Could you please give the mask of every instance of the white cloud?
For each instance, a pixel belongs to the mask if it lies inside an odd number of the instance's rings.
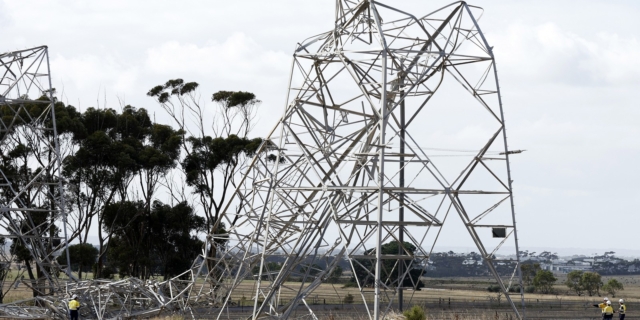
[[[6,27],[12,24],[12,19],[10,15],[6,5],[4,1],[0,1],[0,27]]]
[[[591,57],[590,63],[607,82],[615,84],[622,84],[627,82],[636,83],[640,82],[640,62],[638,58],[640,55],[640,41],[634,37],[633,39],[623,38],[616,34],[599,33],[595,39],[598,43],[596,54]]]
[[[70,58],[60,55],[55,55],[51,62],[52,72],[54,82],[60,91],[64,89],[67,97],[72,97],[70,103],[74,103],[73,99],[83,93],[90,96],[97,95],[100,91],[107,90],[109,95],[114,94],[121,95],[140,94],[136,88],[139,72],[137,67],[125,66],[112,57],[102,57],[94,55],[82,55]]]
[[[577,85],[616,85],[640,83],[640,62],[637,58],[640,54],[640,43],[636,37],[625,38],[613,33],[601,33],[588,36],[584,35],[580,36],[562,29],[552,22],[534,26],[522,24],[513,24],[507,28],[506,32],[493,35],[491,39],[495,46],[500,71],[516,76],[520,80],[524,80],[532,82],[547,81]]]
[[[167,79],[179,77],[189,81],[196,81],[202,85],[201,92],[207,95],[218,90],[243,90],[253,92],[264,102],[258,110],[258,120],[260,124],[253,133],[259,135],[267,134],[282,113],[282,98],[286,91],[286,85],[292,57],[280,51],[269,50],[252,38],[238,31],[219,43],[210,39],[207,44],[201,45],[188,42],[169,41],[157,46],[150,47],[146,51],[146,58],[143,63],[145,73],[156,79],[155,83],[149,83],[148,87],[160,83],[164,83]]]
[[[185,73],[192,73],[202,75],[212,75],[222,78],[233,80],[243,80],[253,78],[257,76],[269,78],[274,74],[281,74],[283,69],[287,69],[290,62],[291,57],[281,52],[266,50],[255,41],[242,33],[235,33],[222,43],[214,42],[204,46],[174,41],[167,42],[159,46],[147,50],[146,66],[153,73],[174,75]]]

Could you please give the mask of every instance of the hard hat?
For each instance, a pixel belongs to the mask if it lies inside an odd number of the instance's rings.
[[[611,301],[607,301],[607,305],[611,305]]]
[[[604,301],[608,301],[610,300],[606,297],[604,297]]]
[[[619,303],[624,303],[624,300],[623,299],[619,299]]]
[[[73,299],[77,299],[77,295],[75,294],[73,294],[71,298]]]

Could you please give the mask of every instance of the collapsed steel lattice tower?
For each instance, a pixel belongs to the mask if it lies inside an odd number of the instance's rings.
[[[66,271],[66,265],[59,265],[54,256],[67,247],[63,188],[61,176],[61,157],[56,120],[47,46],[0,54],[0,232],[0,236],[3,240],[3,258],[8,259],[9,243],[5,239],[12,239],[12,253],[22,252],[29,254],[36,268],[21,268],[17,277],[24,276],[22,283],[42,295],[56,293],[63,285],[59,283],[57,274],[61,271]],[[1,263],[11,263],[10,259]]]
[[[506,134],[494,55],[476,21],[480,9],[460,1],[425,15],[416,16],[373,0],[336,0],[335,29],[303,41],[295,49],[285,113],[250,164],[225,212],[227,220],[221,233],[209,235],[204,252],[184,275],[159,283],[80,283],[66,288],[94,306],[86,317],[100,319],[119,314],[143,316],[168,309],[191,314],[195,308],[219,307],[218,318],[225,318],[237,301],[243,280],[255,279],[252,318],[286,318],[306,307],[310,318],[316,318],[307,299],[344,259],[349,262],[370,318],[378,319],[404,301],[403,291],[419,287],[413,271],[427,269],[430,256],[444,226],[452,225],[457,215],[518,317],[523,318],[524,307]],[[0,85],[0,148],[3,158],[0,180],[1,230],[29,250],[38,266],[38,281],[28,284],[45,294],[63,287],[54,276],[59,267],[52,255],[67,245],[56,229],[65,218],[60,175],[60,158],[46,46],[0,55],[2,74]],[[9,152],[26,152],[31,157],[22,162],[23,171],[11,169],[3,157]],[[58,307],[52,312],[64,318],[65,295],[60,293],[45,305]],[[8,314],[24,316],[52,313],[7,305]],[[521,310],[508,293],[514,281],[520,284]],[[383,244],[393,241],[400,244],[393,253],[383,252]],[[113,306],[134,296],[143,304]],[[510,250],[515,259],[504,259],[504,250]],[[271,269],[271,261],[283,261],[276,269]],[[238,211],[232,213],[231,205],[238,205]]]
[[[316,318],[306,299],[344,258],[350,263],[370,318],[378,319],[404,300],[403,291],[419,287],[412,270],[425,270],[443,225],[458,216],[518,318],[523,318],[524,302],[519,264],[516,227],[505,126],[494,55],[477,22],[481,9],[460,1],[425,15],[415,15],[374,0],[336,0],[335,29],[303,41],[295,49],[285,113],[250,166],[235,194],[240,203],[240,215],[230,215],[233,249],[218,260],[217,266],[227,265],[215,274],[218,279],[234,279],[225,287],[232,291],[248,276],[256,279],[253,317],[287,318],[299,306],[307,308],[311,317]],[[510,297],[509,288],[519,283],[522,308]],[[401,244],[397,253],[383,252],[383,244],[393,241]],[[269,261],[284,261],[276,270],[270,270]],[[294,285],[285,282],[293,278],[301,280],[302,284]],[[461,151],[461,158],[444,154]],[[228,294],[224,303],[229,307],[232,294]],[[473,131],[462,138],[454,133]],[[514,258],[504,258],[506,249]],[[223,239],[227,234],[211,235]],[[371,278],[374,290],[368,288]]]

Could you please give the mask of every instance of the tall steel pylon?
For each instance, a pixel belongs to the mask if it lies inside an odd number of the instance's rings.
[[[21,268],[17,277],[23,276],[22,283],[40,295],[52,294],[58,292],[62,285],[58,280],[59,271],[68,272],[66,265],[60,265],[55,259],[63,250],[67,250],[66,220],[61,173],[61,155],[55,113],[53,91],[51,84],[48,50],[46,46],[34,48],[0,54],[0,234],[0,238],[12,240],[11,250],[8,242],[4,243],[3,252],[28,254],[35,269]]]
[[[239,236],[231,240],[234,249],[219,259],[218,265],[234,265],[225,269],[232,282],[226,287],[233,291],[246,278],[255,278],[253,318],[271,317],[286,318],[302,306],[315,318],[307,299],[344,258],[349,261],[370,318],[380,319],[390,310],[402,304],[403,290],[419,288],[418,278],[411,274],[425,269],[445,222],[457,215],[518,318],[524,318],[524,298],[519,263],[516,225],[504,118],[493,51],[481,31],[476,18],[482,10],[460,1],[424,15],[415,15],[377,1],[338,0],[336,4],[335,29],[310,38],[297,45],[294,54],[285,113],[251,164],[234,195],[240,202],[231,233]],[[520,284],[520,304],[515,303],[509,292],[513,284]],[[228,306],[233,294],[228,294],[224,303]],[[390,242],[395,242],[394,252],[388,251]],[[301,281],[297,286],[286,281],[293,279]],[[461,139],[460,132],[474,131]]]
[[[443,227],[458,215],[462,226],[475,244],[490,273],[496,280],[518,319],[524,318],[524,298],[519,263],[516,225],[505,124],[494,54],[476,20],[483,10],[459,1],[422,16],[373,0],[337,0],[335,15],[335,28],[299,43],[294,52],[287,102],[284,114],[251,164],[235,193],[241,211],[229,217],[236,220],[230,233],[240,235],[230,240],[234,248],[218,261],[218,265],[227,265],[227,276],[234,280],[227,286],[232,292],[246,278],[254,278],[253,318],[285,318],[305,307],[311,318],[316,318],[309,302],[311,295],[344,258],[349,262],[370,319],[381,319],[387,312],[402,305],[403,291],[420,288],[414,270],[424,271]],[[509,292],[514,284],[519,284],[520,303],[516,303]],[[224,302],[227,307],[233,295],[229,294]],[[395,241],[396,245],[390,253],[388,244]],[[287,281],[294,279],[302,282],[294,285]]]

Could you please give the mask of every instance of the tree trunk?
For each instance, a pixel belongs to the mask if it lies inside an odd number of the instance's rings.
[[[101,237],[101,233],[99,233],[100,242],[99,245],[99,251],[98,260],[96,266],[96,271],[94,275],[94,279],[98,279],[102,277],[103,263],[103,259],[104,251],[103,253],[104,248],[103,241]]]
[[[28,273],[32,288],[33,293],[33,297],[39,296],[38,295],[38,293],[36,289],[34,288],[37,288],[37,284],[35,279],[34,276],[33,272],[31,268],[30,263],[25,260],[24,263]]]

